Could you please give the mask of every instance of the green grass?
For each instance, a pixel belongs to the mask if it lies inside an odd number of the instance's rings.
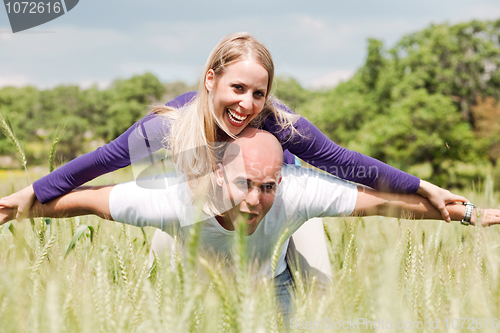
[[[15,224],[17,232],[22,238],[15,238],[5,225],[0,228],[0,332],[270,332],[290,329],[290,323],[282,323],[276,310],[273,290],[270,281],[252,282],[244,268],[246,258],[236,255],[235,270],[223,270],[223,264],[201,256],[196,247],[196,233],[188,244],[187,258],[176,260],[176,271],[172,272],[169,257],[157,258],[150,278],[145,265],[153,230],[137,228],[88,216],[68,219],[53,219],[49,227],[42,219],[35,219],[34,229],[28,221]],[[295,323],[323,325],[334,330],[334,323],[362,318],[374,322],[390,321],[395,329],[399,322],[421,322],[426,325],[439,319],[440,329],[431,331],[444,331],[445,319],[451,330],[452,318],[471,318],[475,319],[472,331],[491,332],[492,319],[500,317],[500,230],[498,226],[487,228],[465,227],[456,222],[420,221],[373,217],[369,218],[324,218],[328,239],[327,243],[334,279],[325,294],[317,293],[299,280],[297,286],[294,315]],[[499,201],[489,182],[474,191],[463,193],[470,199],[483,206],[498,207]],[[126,171],[99,179],[95,183],[113,183],[130,176]],[[74,248],[65,255],[80,225],[90,225],[94,230],[92,239],[88,227],[74,243]],[[244,251],[244,237],[240,237],[235,251]],[[193,276],[206,269],[202,284]],[[476,330],[476,318],[481,318],[483,327]],[[368,327],[362,326],[358,331],[379,331]],[[18,183],[22,184],[25,174],[20,171]],[[416,328],[400,330],[407,332],[423,331]],[[486,330],[486,318],[490,328]]]
[[[26,221],[15,226],[30,248],[23,248],[5,226],[0,231],[0,324],[3,332],[247,332],[267,332],[283,329],[276,313],[272,288],[269,281],[248,282],[248,273],[240,267],[232,272],[221,268],[221,264],[202,257],[195,251],[188,251],[188,257],[178,263],[176,272],[172,272],[169,257],[158,258],[150,278],[145,265],[153,230],[148,228],[144,234],[141,229],[91,217],[53,220],[49,228],[41,219],[36,219],[35,230]],[[295,322],[332,321],[345,321],[365,318],[372,321],[390,321],[395,328],[399,321],[421,321],[425,324],[439,319],[442,326],[448,317],[450,327],[452,318],[482,318],[483,326],[488,318],[490,330],[484,327],[479,331],[491,331],[491,319],[499,317],[500,293],[499,275],[500,251],[500,234],[497,227],[487,228],[462,227],[457,223],[447,224],[443,222],[400,220],[374,217],[370,218],[332,218],[325,221],[329,239],[328,244],[334,279],[325,295],[312,292],[307,288],[298,289],[295,305]],[[89,230],[83,234],[65,258],[65,253],[78,227],[84,223],[95,228],[92,242]],[[208,270],[203,284],[194,277],[200,266]],[[188,247],[192,250],[196,244],[192,241]]]
[[[489,228],[464,227],[459,224],[430,221],[399,220],[386,218],[325,218],[328,249],[334,277],[326,292],[317,292],[313,285],[306,285],[297,273],[294,307],[293,324],[283,322],[277,311],[272,283],[267,280],[253,281],[246,266],[244,229],[237,231],[233,269],[225,269],[226,263],[205,256],[197,250],[198,233],[194,230],[187,242],[186,258],[174,257],[175,270],[171,270],[170,257],[157,258],[149,272],[146,263],[153,230],[133,227],[86,216],[69,219],[52,219],[49,225],[45,219],[35,219],[32,225],[25,221],[10,229],[8,224],[0,227],[0,332],[264,332],[297,331],[299,325],[310,331],[336,330],[345,322],[371,321],[376,327],[362,325],[354,331],[394,331],[415,332],[472,331],[497,332],[500,313],[500,231],[497,226]],[[499,202],[490,180],[465,196],[481,206],[498,207]],[[14,173],[4,171],[0,176],[1,189],[6,195],[25,186],[26,172]],[[95,180],[94,184],[116,183],[132,177],[129,169]],[[390,321],[392,329],[376,329],[378,323],[387,326]],[[57,140],[55,138],[50,155],[54,155]],[[22,161],[24,155],[14,140]],[[461,318],[467,318],[463,330]],[[432,323],[440,326],[429,328]]]

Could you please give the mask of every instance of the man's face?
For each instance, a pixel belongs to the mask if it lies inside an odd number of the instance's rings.
[[[269,154],[260,154],[256,151],[252,153],[241,154],[230,163],[224,166],[219,164],[217,171],[217,178],[218,184],[222,189],[222,198],[224,206],[226,209],[224,223],[223,227],[230,230],[234,230],[234,224],[241,219],[248,225],[248,234],[251,235],[256,229],[261,221],[271,208],[274,202],[277,188],[281,180],[281,157],[269,156]]]

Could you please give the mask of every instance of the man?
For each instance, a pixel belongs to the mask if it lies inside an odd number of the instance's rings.
[[[216,191],[211,199],[216,213],[203,215],[200,230],[200,246],[230,257],[236,221],[243,220],[248,227],[247,248],[252,257],[250,262],[258,262],[257,276],[282,277],[287,271],[285,256],[289,237],[305,222],[313,217],[336,216],[358,216],[377,215],[434,219],[441,219],[441,213],[424,198],[418,195],[407,195],[383,193],[360,187],[327,174],[294,166],[283,166],[281,146],[272,134],[256,129],[247,129],[230,145],[216,171]],[[104,218],[139,226],[153,226],[173,235],[180,233],[185,234],[192,228],[196,209],[190,202],[189,185],[181,182],[162,190],[141,189],[135,182],[73,192],[42,206],[37,202],[32,209],[32,216],[69,216],[95,214]],[[500,210],[486,208],[482,213],[482,225],[500,224]],[[466,206],[450,204],[447,208],[453,220],[462,220],[466,213]],[[270,266],[275,245],[282,237],[286,239],[280,250],[275,272]],[[14,218],[15,213],[0,208],[0,222]],[[476,222],[475,211],[467,213],[472,223]]]

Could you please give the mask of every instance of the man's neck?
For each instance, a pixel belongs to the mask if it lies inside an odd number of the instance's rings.
[[[218,215],[215,217],[219,224],[225,229],[230,231],[234,231],[234,226],[230,220],[228,216],[224,216]]]

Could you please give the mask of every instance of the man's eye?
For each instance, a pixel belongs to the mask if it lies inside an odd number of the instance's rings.
[[[273,184],[267,184],[262,186],[262,191],[265,193],[272,193],[275,189],[276,186]]]
[[[249,185],[250,184],[246,181],[237,181],[236,184],[239,188],[247,188]]]

